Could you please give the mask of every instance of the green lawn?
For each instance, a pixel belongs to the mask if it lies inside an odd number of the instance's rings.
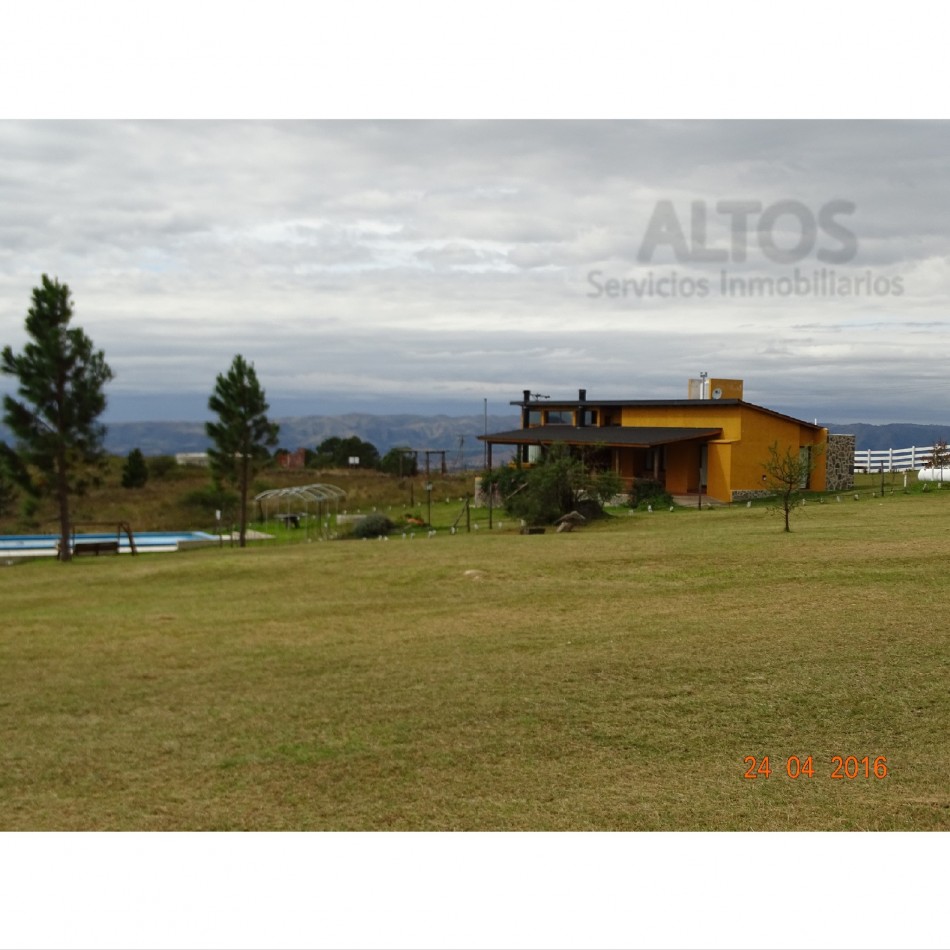
[[[519,536],[509,518],[502,530],[379,541],[317,542],[56,563],[50,560],[0,568],[0,792],[2,829],[269,829],[933,830],[950,828],[950,584],[950,491],[809,504],[794,517],[791,535],[762,507],[627,515],[565,535]],[[770,756],[771,778],[745,779],[746,756]],[[834,756],[854,756],[857,778],[832,779]],[[815,776],[789,779],[785,762],[812,756]],[[864,777],[863,757],[886,757],[887,778]]]

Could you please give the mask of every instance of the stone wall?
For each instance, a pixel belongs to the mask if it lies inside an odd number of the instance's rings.
[[[732,501],[736,502],[753,500],[771,498],[776,494],[773,490],[736,490],[732,492]]]
[[[826,467],[827,491],[851,490],[854,486],[853,474],[856,439],[855,435],[829,434],[826,452]]]

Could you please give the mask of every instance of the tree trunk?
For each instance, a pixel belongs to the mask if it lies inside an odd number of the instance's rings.
[[[249,462],[247,450],[245,451],[241,463],[240,494],[240,506],[239,547],[243,549],[246,545],[247,501],[249,474]]]
[[[57,496],[59,508],[60,536],[59,560],[63,562],[69,562],[72,556],[69,505],[69,497],[65,457],[57,459]]]

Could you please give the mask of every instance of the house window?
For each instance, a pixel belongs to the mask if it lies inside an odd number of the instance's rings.
[[[652,474],[654,473],[659,474],[665,470],[665,447],[661,446],[648,449],[646,453],[645,466],[646,471]]]
[[[559,410],[551,410],[546,413],[547,419],[545,424],[552,425],[571,425],[573,422],[573,414],[571,411]]]
[[[541,410],[530,410],[528,414],[528,426],[537,426],[541,425]]]

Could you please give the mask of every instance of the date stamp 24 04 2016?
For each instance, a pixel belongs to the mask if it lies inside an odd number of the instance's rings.
[[[815,767],[812,755],[802,757],[791,755],[785,761],[784,774],[790,779],[795,780],[800,778],[811,779],[821,777],[838,780],[873,779],[884,780],[889,774],[886,756],[874,756],[866,755],[862,757],[833,755],[826,771]],[[768,779],[774,774],[781,775],[781,766],[771,767],[769,754],[760,757],[749,755],[744,757],[743,762],[746,767],[743,777],[748,780]]]

